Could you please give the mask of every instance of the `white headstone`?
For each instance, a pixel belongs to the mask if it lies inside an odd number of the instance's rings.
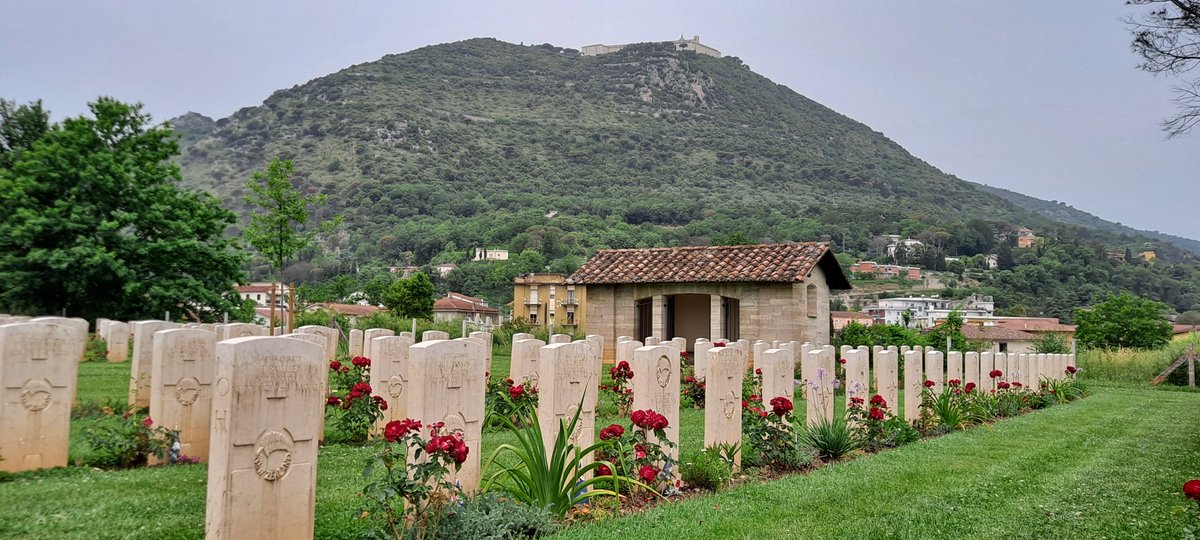
[[[209,452],[211,415],[213,392],[212,386],[216,371],[216,337],[214,333],[200,328],[181,328],[155,332],[152,336],[152,353],[150,401],[150,416],[157,424],[179,432],[180,453],[207,462]]]
[[[129,383],[128,404],[134,407],[149,407],[151,376],[153,360],[153,334],[157,331],[180,328],[180,324],[163,321],[139,321],[131,323],[133,342],[131,368],[131,374]]]
[[[78,371],[77,351],[81,343],[86,343],[86,331],[81,334],[76,326],[44,322],[25,322],[0,325],[0,457],[0,471],[12,472],[42,468],[66,466],[69,443],[69,420]]]
[[[409,350],[409,370],[410,380],[407,403],[409,417],[420,421],[426,426],[441,421],[446,425],[443,434],[461,432],[469,451],[467,460],[457,473],[452,473],[447,480],[460,483],[464,492],[473,493],[478,489],[481,476],[481,435],[484,410],[484,390],[486,374],[485,350],[477,341],[467,339],[450,340],[429,340],[413,345]]]

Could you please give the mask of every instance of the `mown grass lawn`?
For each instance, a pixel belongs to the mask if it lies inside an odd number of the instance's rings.
[[[1182,498],[1179,488],[1185,480],[1200,475],[1200,417],[1193,413],[1200,404],[1200,394],[1127,388],[1096,388],[1092,397],[999,423],[820,468],[815,472],[664,505],[643,514],[570,527],[560,535],[565,538],[654,538],[668,536],[695,538],[1182,538],[1186,527],[1200,528],[1195,508]],[[203,538],[206,466],[190,465],[109,472],[77,467],[0,477],[0,538]],[[362,466],[371,449],[330,444],[321,450],[318,469],[316,537],[346,538],[359,536],[363,524],[355,520]],[[128,379],[128,364],[81,364],[79,401],[124,397]],[[703,412],[687,408],[681,412],[681,446],[685,453],[702,448]],[[484,434],[483,458],[511,437],[502,431],[490,430]],[[72,426],[73,456],[83,452],[79,439],[89,420],[76,420]],[[507,372],[508,356],[497,355],[492,370]],[[598,429],[614,420],[601,418]]]

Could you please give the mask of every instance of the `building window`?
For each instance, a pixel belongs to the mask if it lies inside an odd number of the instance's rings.
[[[566,324],[571,326],[575,326],[575,315],[574,311],[566,311]]]
[[[818,293],[816,285],[810,283],[806,288],[806,306],[807,316],[811,318],[816,318],[818,315]]]
[[[531,325],[537,325],[538,323],[538,315],[536,311],[531,311],[529,315],[529,321]]]
[[[645,299],[637,300],[635,304],[635,339],[644,343],[646,337],[653,335],[652,308],[652,299],[647,298]]]
[[[529,301],[530,304],[539,304],[538,297],[538,288],[533,286],[530,290]]]
[[[740,303],[738,299],[726,297],[722,297],[722,305],[721,309],[722,323],[722,335],[729,341],[736,341],[740,339]]]
[[[1006,342],[1002,342],[998,344],[999,350],[999,352],[1003,353],[1007,353],[1008,349],[1008,345]]]

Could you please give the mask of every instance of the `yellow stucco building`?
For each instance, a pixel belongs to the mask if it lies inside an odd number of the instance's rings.
[[[514,298],[512,308],[512,318],[526,318],[532,325],[553,329],[576,330],[585,328],[586,287],[569,283],[566,275],[555,273],[532,273],[519,276],[514,279]]]

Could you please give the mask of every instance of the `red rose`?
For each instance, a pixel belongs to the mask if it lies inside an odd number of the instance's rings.
[[[327,405],[334,406],[340,406],[341,402],[340,398],[336,396],[329,396],[327,399]]]
[[[664,429],[668,427],[668,419],[664,416],[660,414],[656,414],[653,419],[652,426],[653,430],[660,430]]]
[[[971,393],[972,392],[976,389],[976,384],[972,382],[968,382],[964,388],[964,389],[967,393]]]
[[[847,359],[845,358],[839,358],[838,361],[839,364],[845,364],[847,363]]]
[[[342,366],[341,369],[341,373],[345,374],[350,372],[350,367],[348,366]]]
[[[1200,502],[1200,479],[1194,479],[1186,482],[1183,487],[1183,490],[1186,497]]]
[[[647,465],[643,465],[639,471],[639,476],[641,480],[645,483],[649,483],[654,481],[658,473],[658,472],[653,466]]]
[[[1075,374],[1078,370],[1075,366],[1069,365],[1065,368],[1067,374]]]
[[[143,424],[146,428],[150,428],[153,424],[154,423],[152,418],[148,416],[148,417],[144,419]]]
[[[601,431],[601,439],[605,440],[613,438],[617,438],[623,436],[625,432],[624,428],[620,425],[616,424],[612,424]],[[607,438],[605,435],[605,431],[607,431]]]
[[[926,380],[923,385],[927,388],[932,388],[936,384],[934,381],[930,380]]]
[[[777,416],[782,417],[793,410],[793,405],[791,401],[784,397],[776,397],[771,400],[770,404],[772,407],[772,412]]]
[[[420,431],[421,423],[412,419],[406,418],[407,419],[388,422],[385,428],[384,433],[385,439],[389,442],[394,442],[398,439],[410,433]]]
[[[859,397],[853,397],[850,399],[851,405],[861,405],[865,403],[864,399]]]
[[[465,462],[469,454],[469,449],[463,440],[458,440],[456,445],[451,452],[451,456],[457,464],[461,464]]]
[[[750,395],[749,400],[753,402],[757,402],[761,401],[761,397],[758,395]]]
[[[388,403],[383,397],[376,395],[377,396],[372,396],[372,400],[378,405],[381,411],[386,411],[388,408]]]
[[[513,386],[514,384],[514,380],[510,378],[506,378],[505,381],[505,383],[509,386]]]
[[[1006,389],[1010,388],[1010,384],[1006,382],[1002,381],[998,381],[1000,382],[997,382],[997,388],[1000,389]]]
[[[1024,385],[1020,382],[1012,382],[1011,385],[1018,388],[1023,386]]]
[[[517,400],[521,398],[525,394],[525,390],[523,385],[516,385],[518,386],[513,386],[508,389],[510,396],[513,400]]]
[[[869,410],[869,419],[875,421],[882,421],[886,418],[883,410],[877,407],[872,406]]]
[[[630,418],[634,425],[638,427],[644,428],[648,427],[647,424],[647,410],[638,410],[631,413]]]
[[[948,381],[948,385],[952,387],[956,387],[961,385],[961,380],[957,379],[951,379]]]
[[[990,377],[994,379],[997,378],[1001,377],[1004,373],[1002,371],[997,369],[998,370],[992,370],[989,374]]]
[[[329,367],[330,370],[335,372],[340,371],[342,366],[340,362],[335,360],[330,362]]]
[[[362,368],[369,367],[371,361],[367,358],[362,356],[358,356],[353,358],[351,362],[354,366]]]
[[[361,397],[362,393],[356,390],[349,391],[346,401],[346,405],[349,405],[349,402],[357,399]]]
[[[688,355],[687,351],[680,351],[680,356],[686,358]]]
[[[756,368],[754,372],[756,376],[757,375],[762,375],[762,371],[761,368]]]
[[[371,387],[368,383],[362,382],[358,382],[352,387],[352,391],[356,391],[362,394],[369,394],[373,391]]]
[[[636,444],[634,448],[635,450],[635,459],[643,459],[647,456],[646,448],[640,444]]]
[[[885,399],[882,395],[877,394],[871,397],[870,403],[871,405],[886,409],[887,407],[887,403]]]
[[[723,342],[717,342],[712,345],[715,347],[726,347],[726,344]]]
[[[597,476],[612,476],[612,471],[607,465],[601,464],[597,467]]]

